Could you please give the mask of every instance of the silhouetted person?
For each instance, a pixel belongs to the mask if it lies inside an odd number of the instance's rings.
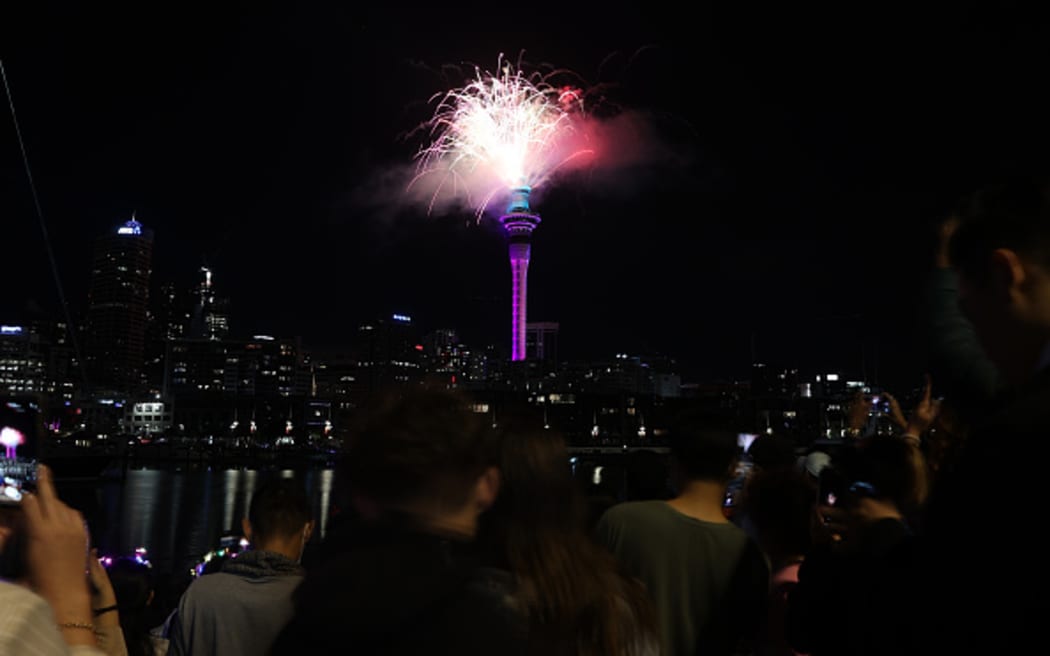
[[[21,535],[24,539],[20,565],[23,578],[18,583],[0,578],[0,654],[99,656],[124,653],[125,647],[122,634],[112,612],[95,616],[98,601],[90,588],[104,582],[106,596],[113,594],[104,570],[97,561],[92,565],[85,550],[88,540],[86,524],[80,513],[63,503],[57,496],[50,471],[45,465],[39,465],[36,493],[23,495],[16,518],[2,512],[4,522],[0,522],[0,550],[10,547],[10,541]],[[115,626],[115,632],[109,634],[110,622]],[[85,567],[91,571],[90,579],[85,573]],[[104,629],[101,618],[108,620]]]
[[[939,224],[932,268],[926,280],[923,300],[930,364],[942,388],[959,404],[958,408],[968,417],[985,409],[988,404],[1002,389],[1006,381],[981,345],[979,337],[971,320],[967,318],[960,306],[960,294],[958,273],[953,265],[950,252],[952,239],[960,223],[959,216],[951,216]]]
[[[481,567],[474,540],[480,514],[493,504],[499,489],[499,444],[485,417],[470,412],[467,400],[449,392],[407,387],[382,399],[367,411],[353,434],[340,475],[346,477],[354,513],[342,532],[339,547],[329,550],[326,562],[310,572],[296,596],[295,616],[274,646],[274,654],[439,654],[524,654],[524,624],[516,611],[511,574]]]
[[[169,640],[151,635],[153,614],[151,610],[155,597],[154,577],[150,566],[130,558],[119,558],[107,570],[117,601],[120,622],[129,656],[150,656],[167,654]]]
[[[659,642],[651,602],[640,582],[621,573],[617,561],[585,531],[585,502],[571,475],[567,449],[560,435],[545,432],[510,434],[505,441],[501,465],[502,485],[495,505],[482,519],[479,541],[486,548],[494,564],[511,572],[516,581],[516,603],[529,626],[529,653],[543,656],[636,656],[659,653]]]
[[[678,495],[668,501],[627,502],[613,507],[603,515],[596,531],[600,542],[606,545],[628,571],[646,585],[656,607],[664,652],[673,656],[699,654],[730,654],[752,642],[762,622],[768,590],[768,568],[758,547],[741,529],[727,521],[722,508],[727,480],[732,474],[738,450],[736,434],[703,417],[693,416],[681,419],[671,432],[672,472]]]
[[[1045,176],[1014,180],[977,192],[962,208],[950,248],[951,263],[958,273],[960,304],[1006,387],[985,417],[975,420],[954,466],[939,472],[925,519],[922,559],[917,569],[929,594],[924,650],[1003,652],[1023,649],[1041,639],[1042,613],[1017,590],[1020,581],[1030,586],[1034,561],[1017,553],[1029,541],[1033,520],[1043,514],[1047,437],[1050,433],[1050,192]],[[980,525],[991,517],[997,526],[1019,531],[1015,538]],[[1041,590],[1040,581],[1031,589]]]
[[[749,518],[754,537],[771,565],[771,582],[769,604],[765,625],[756,645],[755,652],[756,656],[789,656],[795,653],[787,644],[785,625],[787,597],[798,581],[798,571],[811,545],[810,523],[816,496],[817,485],[808,474],[794,467],[778,467],[770,469],[760,469],[750,477],[741,500],[743,511]]]
[[[913,533],[906,518],[914,515],[926,488],[925,466],[914,458],[914,446],[897,436],[872,436],[836,453],[832,465],[821,472],[823,496],[815,511],[815,544],[802,561],[798,573],[798,582],[789,594],[787,620],[789,643],[798,651],[820,656],[824,654],[891,654],[912,641],[919,610],[907,590],[911,584],[910,558]]]
[[[765,434],[757,436],[751,444],[747,451],[753,465],[757,469],[789,468],[795,466],[797,459],[795,453],[794,443],[791,439],[776,435]]]
[[[637,450],[626,455],[627,463],[625,471],[626,501],[659,500],[666,500],[671,496],[669,483],[670,475],[667,457],[657,452],[649,450]]]
[[[183,596],[171,625],[169,654],[206,654],[267,654],[277,635],[292,616],[292,593],[301,582],[303,573],[299,560],[313,529],[308,499],[301,484],[294,480],[281,478],[266,482],[253,494],[248,517],[242,520],[244,534],[251,543],[251,548],[226,561],[221,572],[202,576],[192,583]]]

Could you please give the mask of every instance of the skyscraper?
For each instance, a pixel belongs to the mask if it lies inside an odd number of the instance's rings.
[[[420,364],[422,353],[414,347],[420,344],[419,331],[410,316],[394,313],[390,319],[382,319],[359,326],[353,348],[360,374],[358,383],[370,394],[375,393],[387,388],[418,382],[422,375]]]
[[[531,234],[541,221],[540,216],[530,210],[528,199],[531,188],[524,186],[513,189],[511,201],[506,213],[499,219],[507,232],[512,278],[512,299],[511,360],[516,361],[524,360],[526,356],[527,286],[527,277],[531,251]]]
[[[85,356],[89,383],[96,388],[131,393],[140,388],[147,324],[147,309],[152,256],[153,233],[133,218],[100,238],[95,243],[87,316],[88,346]]]
[[[229,332],[229,302],[227,298],[217,296],[213,286],[213,271],[205,266],[200,269],[201,277],[200,281],[193,293],[194,299],[194,306],[190,326],[190,337],[201,338],[215,340],[225,339]]]
[[[22,395],[27,394],[39,394],[45,391],[47,380],[47,361],[41,343],[40,335],[29,326],[11,325],[0,325],[0,394]]]

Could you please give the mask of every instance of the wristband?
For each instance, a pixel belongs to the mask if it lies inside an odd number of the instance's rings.
[[[89,623],[75,622],[64,622],[57,625],[60,629],[77,629],[86,630],[90,631],[95,632],[95,628],[94,624]]]

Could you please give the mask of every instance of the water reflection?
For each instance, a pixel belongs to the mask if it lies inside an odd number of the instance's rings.
[[[334,478],[332,469],[283,470],[271,472],[249,469],[214,470],[208,469],[129,469],[123,480],[115,478],[92,484],[72,483],[60,486],[60,493],[83,511],[91,526],[93,541],[103,553],[115,555],[129,554],[137,547],[145,547],[153,564],[165,572],[187,569],[205,553],[216,548],[221,536],[228,533],[241,534],[241,518],[246,516],[254,489],[269,475],[299,478],[311,501],[313,515],[318,521],[319,531],[315,531],[313,540],[320,540],[325,534]]]

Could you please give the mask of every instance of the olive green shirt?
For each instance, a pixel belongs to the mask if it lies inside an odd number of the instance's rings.
[[[664,653],[671,656],[726,654],[733,653],[755,635],[763,618],[768,591],[768,566],[759,549],[744,531],[733,524],[702,521],[680,513],[663,501],[644,501],[619,504],[605,512],[597,525],[597,539],[615,555],[627,572],[641,580],[648,590],[656,608]]]

